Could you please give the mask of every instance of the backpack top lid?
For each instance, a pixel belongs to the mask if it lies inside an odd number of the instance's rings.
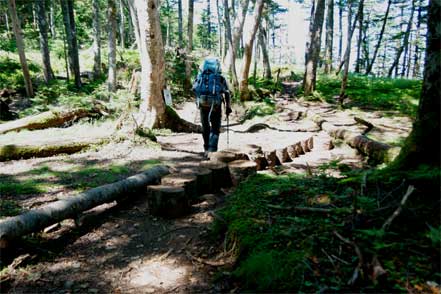
[[[209,71],[213,73],[220,73],[221,69],[220,68],[220,63],[217,57],[207,57],[204,61],[201,68],[201,72]]]

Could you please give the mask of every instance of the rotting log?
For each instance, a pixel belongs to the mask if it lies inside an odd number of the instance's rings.
[[[152,215],[169,218],[175,218],[183,216],[189,212],[189,204],[183,187],[176,186],[162,185],[152,185],[147,187],[148,197],[149,211]]]
[[[247,160],[238,160],[228,163],[228,167],[233,185],[236,186],[241,182],[245,180],[250,176],[255,175],[257,171],[257,165],[255,162]]]
[[[97,109],[90,110],[83,108],[76,108],[78,109],[64,110],[54,110],[48,111],[32,116],[31,116],[1,124],[0,125],[0,134],[2,134],[13,131],[17,131],[25,129],[32,130],[40,129],[63,126],[67,123],[69,123],[81,118],[96,115],[100,111]]]
[[[316,115],[313,119],[316,124],[320,126],[322,130],[326,131],[331,137],[342,140],[351,147],[358,150],[362,154],[379,163],[384,162],[390,162],[397,153],[397,148],[392,148],[390,145],[373,140],[369,138],[364,135],[356,133],[347,129],[339,128]]]
[[[100,186],[74,196],[65,199],[50,203],[39,208],[31,210],[20,215],[0,220],[0,240],[5,242],[0,242],[1,244],[5,244],[9,240],[34,232],[40,231],[53,224],[69,218],[75,218],[84,211],[88,210],[96,206],[114,201],[121,197],[131,195],[136,195],[143,191],[147,185],[151,185],[159,182],[161,177],[169,173],[169,168],[165,166],[156,166],[146,171],[117,182]]]
[[[230,187],[231,185],[231,179],[229,173],[228,167],[226,163],[208,160],[204,161],[200,161],[200,167],[208,169],[212,171],[212,186],[213,192],[217,192],[222,188]]]
[[[72,154],[80,151],[90,146],[103,144],[107,142],[109,138],[91,138],[89,139],[71,139],[58,142],[52,142],[49,144],[27,145],[18,145],[11,144],[0,146],[0,162],[4,161],[22,159],[26,159],[36,157],[47,157],[56,155],[61,154]]]
[[[198,197],[197,193],[197,176],[191,174],[181,173],[174,173],[163,177],[161,180],[161,184],[165,186],[174,186],[183,187],[188,201],[193,201]]]

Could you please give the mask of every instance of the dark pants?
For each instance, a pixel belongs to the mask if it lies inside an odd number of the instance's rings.
[[[210,114],[211,107],[200,107],[200,111],[202,127],[203,136],[204,144],[204,150],[209,152],[213,152],[217,151],[221,124],[221,106],[217,107],[213,107]]]

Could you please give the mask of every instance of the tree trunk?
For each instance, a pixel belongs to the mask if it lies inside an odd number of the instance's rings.
[[[226,61],[224,65],[232,75],[234,88],[237,89],[238,85],[237,73],[236,64],[236,59],[238,52],[239,45],[240,39],[243,33],[243,29],[250,0],[240,0],[239,10],[235,19],[233,30],[231,30],[231,17],[229,17],[229,30],[232,35],[232,46],[230,45],[227,51],[225,61]],[[224,1],[224,7],[228,7],[228,1]],[[228,13],[229,16],[229,10]]]
[[[54,40],[56,38],[56,34],[55,19],[55,14],[54,1],[50,1],[50,28],[51,36]]]
[[[194,0],[189,0],[188,7],[188,23],[187,28],[188,38],[188,42],[187,46],[188,52],[189,54],[193,49],[193,31],[194,11]]]
[[[413,79],[419,76],[420,69],[419,64],[419,53],[420,55],[419,48],[420,31],[422,16],[422,0],[419,1],[418,12],[418,16],[416,28],[415,44],[414,55],[414,65],[412,75]]]
[[[40,39],[40,49],[42,57],[44,79],[47,84],[50,81],[54,78],[53,72],[51,67],[49,50],[48,43],[48,37],[47,33],[48,31],[48,27],[46,17],[46,12],[45,1],[36,1],[36,6],[38,22],[39,31]]]
[[[100,16],[100,11],[99,0],[93,0],[92,6],[93,20],[93,45],[92,45],[94,56],[94,60],[93,71],[95,79],[96,79],[101,76],[101,39]]]
[[[304,80],[303,84],[304,94],[306,96],[310,96],[315,89],[316,81],[316,73],[319,56],[320,52],[321,42],[321,36],[323,24],[325,8],[325,0],[313,0],[317,1],[315,5],[314,14],[312,21],[314,22],[310,25],[309,40],[309,45],[307,49],[305,68]]]
[[[116,16],[116,5],[115,0],[108,0],[108,9],[107,13],[108,27],[108,51],[109,49],[108,58],[108,82],[107,80],[108,89],[111,93],[116,91],[116,31],[117,27]]]
[[[441,42],[441,32],[439,29],[441,25],[439,16],[441,13],[441,6],[440,2],[431,0],[429,4],[428,13],[428,27],[426,51],[426,57],[424,67],[424,76],[419,106],[416,119],[413,125],[412,131],[406,140],[404,146],[392,166],[400,170],[412,170],[421,165],[440,166],[440,106],[441,80],[440,76],[441,68],[441,52],[439,49]]]
[[[25,54],[25,47],[22,32],[20,27],[20,23],[17,14],[16,5],[15,0],[8,0],[8,8],[12,23],[14,33],[16,41],[16,44],[21,65],[24,78],[26,93],[28,97],[33,97],[34,95],[32,84],[29,71]]]
[[[389,70],[388,74],[388,78],[392,76],[393,71],[398,69],[399,62],[404,49],[408,46],[409,38],[413,22],[413,17],[415,9],[415,4],[416,0],[412,0],[412,5],[411,12],[404,37],[402,45],[398,48],[398,51],[393,63]]]
[[[238,81],[235,63],[236,55],[236,54],[235,50],[231,50],[231,48],[234,48],[234,43],[232,35],[230,17],[228,0],[224,0],[224,10],[225,18],[224,16],[225,24],[225,28],[226,38],[228,41],[228,50],[227,50],[225,66],[229,72],[230,75],[232,79],[233,88],[234,90],[238,88]]]
[[[258,29],[262,14],[264,4],[264,0],[256,0],[255,6],[254,15],[253,25],[251,30],[251,34],[249,38],[245,44],[244,53],[244,59],[242,72],[241,76],[240,87],[240,100],[245,101],[251,99],[248,87],[248,79],[250,67],[252,56],[252,51],[255,38]]]
[[[339,0],[339,38],[338,57],[339,62],[342,58],[342,54],[343,38],[343,29],[342,25],[343,11],[343,0]]]
[[[360,73],[360,69],[362,65],[361,52],[362,43],[363,31],[364,11],[364,7],[362,7],[359,9],[360,13],[358,19],[358,33],[357,46],[357,53],[355,71],[356,73]],[[364,6],[363,3],[360,3],[360,5]]]
[[[121,197],[134,196],[141,193],[145,193],[146,186],[159,182],[160,178],[170,172],[166,166],[156,166],[144,172],[114,183],[101,186],[69,198],[50,203],[17,216],[8,218],[0,221],[0,240],[6,241],[34,232],[40,231],[52,224],[56,223],[68,218],[75,218],[85,211],[102,204],[111,202]]]
[[[141,46],[140,43],[140,32],[139,23],[137,15],[137,13],[134,1],[136,0],[128,0],[128,5],[131,18],[131,20],[134,32],[136,43],[138,51],[140,51]]]
[[[120,43],[121,48],[125,48],[125,19],[124,8],[122,0],[120,0],[119,3],[120,21],[119,25]]]
[[[267,45],[268,42],[266,37],[267,35],[261,23],[259,27],[258,39],[260,46],[262,54],[263,67],[264,73],[264,78],[268,79],[272,79],[271,69]]]
[[[163,100],[162,91],[165,85],[164,74],[165,67],[164,50],[160,26],[159,11],[159,4],[158,0],[141,0],[136,2],[137,13],[139,22],[141,42],[141,53],[140,57],[142,70],[141,91],[141,96],[142,102],[140,106],[140,111],[144,116],[141,120],[140,124],[149,128],[166,126],[166,118],[165,105]]]
[[[81,86],[80,67],[79,63],[78,46],[76,36],[76,32],[74,16],[73,7],[73,0],[60,0],[61,5],[66,36],[68,48],[68,52],[70,69],[71,73],[74,75],[75,85],[79,89]]]
[[[223,45],[222,34],[222,20],[221,9],[219,4],[219,0],[216,0],[216,6],[218,25],[218,44],[219,56],[221,57],[223,56],[222,43]]]
[[[178,2],[178,44],[179,48],[183,48],[183,24],[182,7],[182,0],[177,0]]]
[[[327,75],[328,74],[332,71],[332,60],[333,42],[334,20],[334,0],[328,0],[327,10],[326,23],[326,28],[325,49],[325,66],[324,71]]]
[[[409,41],[405,49],[404,54],[402,66],[401,71],[401,76],[403,79],[406,74],[406,72],[408,73],[411,65],[410,58],[409,58],[411,54],[411,48],[412,38],[412,34],[411,32],[409,39]],[[408,74],[406,75],[408,76]]]

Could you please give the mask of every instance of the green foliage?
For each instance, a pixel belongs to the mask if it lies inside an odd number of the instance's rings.
[[[12,200],[0,199],[0,217],[14,216],[20,214],[22,211],[21,207],[16,202]]]
[[[430,226],[429,225],[429,230],[426,235],[431,241],[433,246],[436,248],[440,248],[441,246],[441,226],[437,227],[438,228]]]
[[[24,89],[24,80],[22,71],[21,66],[18,59],[13,59],[6,55],[0,55],[0,89],[4,88],[8,88],[17,90]],[[29,72],[30,70],[31,77],[37,75],[35,74],[41,71],[40,66],[32,62],[28,62]]]
[[[260,116],[265,116],[274,114],[276,111],[275,107],[275,103],[271,100],[265,98],[263,102],[252,102],[250,107],[248,108],[247,109],[244,115],[241,119],[242,123],[255,117]]]
[[[415,116],[421,89],[421,80],[398,79],[369,77],[361,75],[351,74],[348,81],[347,93],[351,101],[345,105],[349,107],[353,106],[370,108],[382,110],[396,110],[403,114],[408,115]],[[341,84],[340,78],[330,75],[320,75],[317,81],[317,95],[331,103],[335,103],[334,97],[339,95]]]

